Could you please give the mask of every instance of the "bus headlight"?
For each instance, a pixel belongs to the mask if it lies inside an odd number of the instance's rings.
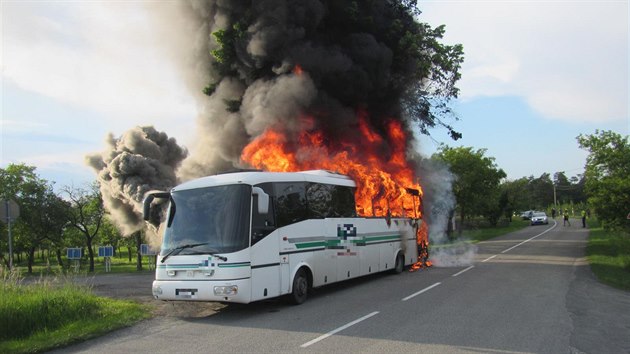
[[[176,271],[174,270],[167,270],[166,272],[168,276],[173,277],[176,275]]]
[[[217,296],[232,296],[237,294],[238,292],[238,286],[236,285],[230,285],[228,286],[214,286],[214,294]]]
[[[153,296],[157,296],[162,295],[163,292],[160,286],[153,286],[152,289]]]

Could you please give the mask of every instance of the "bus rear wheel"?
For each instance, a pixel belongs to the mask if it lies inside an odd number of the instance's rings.
[[[301,304],[306,301],[308,293],[308,281],[306,273],[303,269],[299,269],[296,274],[293,281],[292,291],[291,298],[292,302],[297,305]]]
[[[404,259],[403,255],[399,253],[397,255],[394,268],[392,269],[392,273],[397,274],[403,273],[402,272],[404,268]]]

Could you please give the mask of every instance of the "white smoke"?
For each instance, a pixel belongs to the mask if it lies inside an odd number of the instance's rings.
[[[430,259],[436,267],[454,267],[472,265],[477,251],[477,246],[462,240],[452,240],[447,233],[449,223],[456,205],[456,200],[453,191],[453,184],[456,178],[444,163],[433,159],[422,159],[418,172],[421,177],[424,195],[423,200],[425,207],[424,221],[428,223],[429,231]]]

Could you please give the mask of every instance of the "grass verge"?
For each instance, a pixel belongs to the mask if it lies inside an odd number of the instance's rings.
[[[144,306],[134,302],[105,298],[94,295],[88,287],[76,285],[67,279],[40,282],[28,285],[22,283],[16,276],[3,274],[0,285],[0,353],[37,353],[78,342],[104,334],[116,329],[132,325],[143,319],[150,317],[150,310]]]
[[[590,234],[586,252],[592,270],[600,282],[622,290],[630,291],[630,236],[621,232],[605,230],[595,221],[589,221]]]

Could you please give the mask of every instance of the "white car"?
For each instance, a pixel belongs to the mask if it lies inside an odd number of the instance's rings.
[[[548,224],[548,218],[545,212],[534,212],[531,217],[531,225],[544,224]]]

